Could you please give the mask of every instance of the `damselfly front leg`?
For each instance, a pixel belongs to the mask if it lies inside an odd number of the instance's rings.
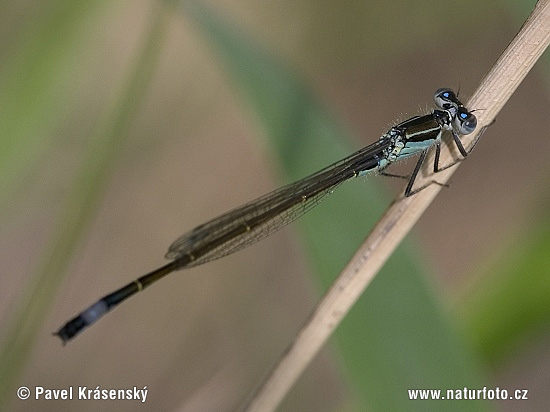
[[[452,133],[454,141],[456,145],[462,156],[461,158],[456,159],[451,163],[444,166],[439,167],[440,147],[440,142],[437,142],[435,150],[434,173],[438,173],[451,167],[464,160],[473,150],[477,144],[479,140],[489,126],[490,126],[496,121],[494,120],[488,125],[483,126],[479,133],[477,135],[469,148],[465,149],[457,133],[453,131]]]

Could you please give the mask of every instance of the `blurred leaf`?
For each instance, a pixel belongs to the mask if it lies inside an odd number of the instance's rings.
[[[462,320],[474,343],[491,364],[496,365],[505,357],[518,350],[524,343],[537,337],[541,330],[550,330],[550,219],[545,208],[544,212],[537,215],[528,231],[517,239],[509,249],[499,253],[500,259],[480,274],[476,287],[471,290],[460,303],[459,311]]]
[[[352,380],[361,410],[367,405],[374,410],[412,410],[406,389],[417,388],[446,388],[479,387],[482,380],[472,358],[441,314],[434,298],[426,288],[420,266],[407,247],[400,247],[341,325],[336,334],[344,363]],[[274,151],[288,179],[296,180],[352,152],[345,142],[351,141],[302,80],[248,36],[197,2],[184,2],[184,10],[196,23],[210,41],[243,94],[244,98],[261,121]],[[388,203],[372,180],[357,179],[338,188],[336,195],[311,212],[300,223],[321,282],[327,288],[346,263]],[[441,410],[441,403],[429,402],[416,407],[425,410]],[[446,404],[446,410],[464,410],[464,403]],[[479,403],[468,403],[468,410],[484,410]]]
[[[5,212],[6,207],[15,196],[15,192],[21,189],[20,184],[28,177],[24,174],[32,171],[37,160],[52,143],[55,133],[50,133],[56,123],[51,120],[60,117],[65,107],[59,103],[66,100],[62,94],[68,90],[65,85],[72,77],[73,65],[66,63],[75,60],[74,56],[82,52],[77,46],[82,40],[81,27],[87,17],[101,2],[57,1],[37,13],[33,20],[9,26],[4,35],[18,39],[16,45],[2,50],[0,62],[0,94],[4,103],[0,105],[0,195],[0,215]]]
[[[149,30],[145,34],[136,58],[128,71],[125,83],[107,117],[98,123],[96,135],[92,137],[88,148],[72,187],[67,194],[64,207],[58,219],[57,230],[48,241],[39,266],[24,294],[10,321],[9,330],[4,334],[0,354],[0,408],[6,404],[7,398],[12,396],[14,387],[27,360],[50,304],[63,278],[67,267],[91,218],[95,212],[100,198],[118,158],[119,149],[127,136],[128,129],[152,78],[163,41],[164,19],[157,9],[152,15]],[[55,35],[43,40],[42,46],[47,50],[55,45],[60,34],[54,31]],[[51,63],[47,58],[45,64],[48,68]],[[48,21],[47,27],[56,24]],[[54,18],[60,17],[54,12]],[[70,36],[69,31],[65,35]]]

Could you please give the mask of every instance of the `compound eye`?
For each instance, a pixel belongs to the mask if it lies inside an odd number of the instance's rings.
[[[457,114],[455,118],[455,125],[459,134],[466,135],[472,133],[475,129],[477,125],[477,119],[475,115],[464,108],[460,107]]]
[[[447,88],[440,88],[435,92],[434,97],[435,104],[438,108],[447,110],[452,107],[456,107],[460,106],[459,102],[455,94],[451,89]]]

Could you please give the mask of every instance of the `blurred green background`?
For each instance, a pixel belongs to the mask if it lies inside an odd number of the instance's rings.
[[[528,16],[535,2],[419,1],[415,2],[241,1],[236,2],[52,1],[42,4],[26,0],[0,2],[0,300],[0,411],[139,410],[224,411],[237,409],[287,347],[318,301],[393,198],[403,189],[403,182],[369,176],[340,186],[330,198],[295,224],[245,251],[191,270],[176,273],[126,303],[64,347],[50,333],[101,296],[162,264],[168,245],[179,235],[208,219],[314,171],[376,140],[390,125],[431,108],[432,92],[439,87],[459,88],[465,101]],[[547,155],[550,151],[548,57],[543,56],[468,159],[429,209],[282,404],[280,410],[319,411],[463,410],[544,411],[550,402],[550,233]],[[15,390],[22,385],[33,387],[149,388],[148,401],[19,401]],[[529,389],[529,401],[408,401],[407,389],[484,388]]]

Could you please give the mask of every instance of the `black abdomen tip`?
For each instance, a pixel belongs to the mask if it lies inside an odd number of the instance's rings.
[[[79,315],[65,324],[65,325],[56,332],[54,332],[54,335],[59,337],[62,341],[64,345],[67,342],[79,333],[83,329],[87,326],[87,322]]]

